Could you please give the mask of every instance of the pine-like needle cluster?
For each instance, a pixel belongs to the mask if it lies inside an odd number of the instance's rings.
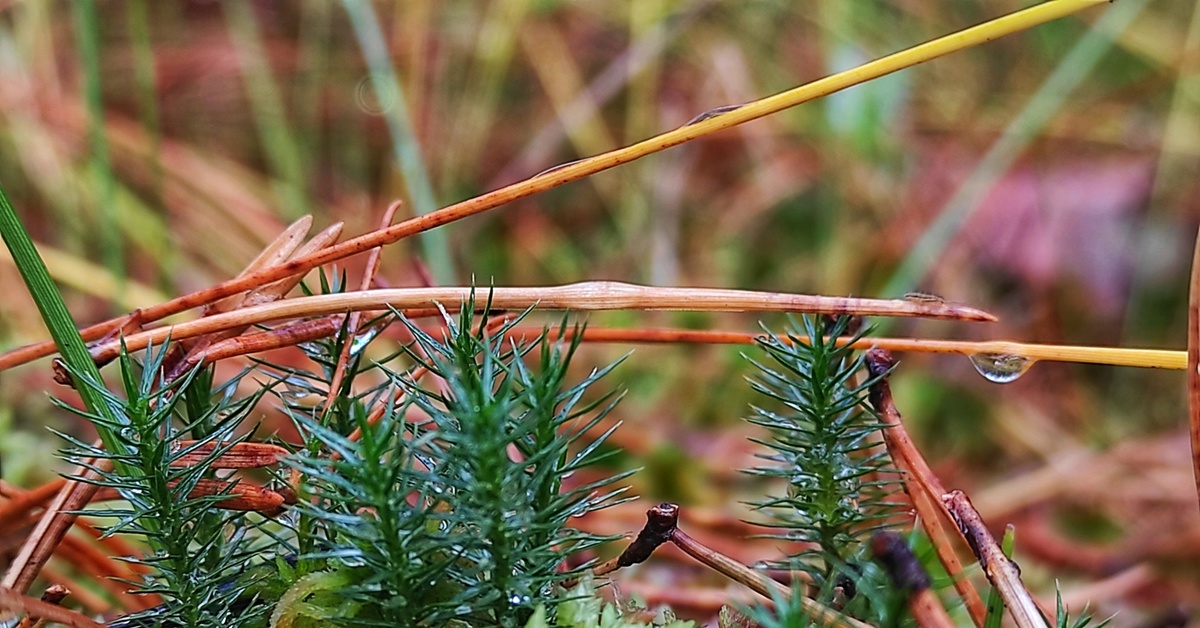
[[[362,436],[355,442],[326,422],[305,418],[298,422],[308,439],[320,446],[289,461],[305,480],[300,503],[318,540],[305,559],[325,561],[328,569],[347,574],[338,607],[321,611],[329,619],[375,625],[441,626],[459,622],[473,626],[523,627],[539,604],[553,608],[556,585],[579,570],[565,568],[565,558],[608,539],[571,528],[570,519],[614,503],[620,492],[609,487],[623,476],[610,476],[590,485],[568,486],[571,474],[600,460],[605,434],[584,444],[580,439],[602,422],[617,400],[611,392],[588,399],[587,391],[613,367],[596,370],[576,384],[568,384],[568,364],[578,344],[552,341],[546,333],[530,342],[509,339],[514,321],[492,331],[466,307],[456,321],[447,316],[445,336],[440,340],[404,320],[415,341],[408,355],[430,373],[422,384],[406,374],[388,373],[392,384],[381,389],[373,403],[351,404],[348,419]],[[373,423],[367,410],[398,390],[404,394]]]
[[[888,497],[898,488],[885,453],[875,437],[882,424],[867,403],[869,382],[865,376],[864,359],[848,345],[863,334],[837,339],[847,334],[851,320],[844,316],[824,326],[808,316],[793,322],[785,337],[769,334],[758,343],[768,359],[752,360],[759,372],[750,385],[773,402],[754,407],[750,422],[768,428],[771,438],[757,441],[771,450],[760,456],[771,463],[749,471],[754,475],[783,481],[783,492],[753,505],[771,517],[767,525],[779,530],[771,536],[801,543],[801,548],[780,565],[806,572],[822,598],[870,598],[878,578],[865,554],[867,537],[895,512]]]
[[[253,579],[244,572],[256,550],[250,532],[262,521],[258,516],[219,508],[232,486],[213,467],[214,462],[248,435],[237,431],[258,399],[259,394],[234,401],[228,393],[235,391],[238,377],[213,391],[210,369],[194,370],[186,377],[165,387],[160,379],[162,363],[169,351],[148,349],[144,366],[127,354],[120,357],[123,397],[87,379],[87,385],[94,386],[122,421],[117,424],[102,416],[86,415],[100,430],[105,431],[118,450],[99,447],[60,433],[71,444],[65,455],[96,475],[77,479],[117,491],[121,500],[87,511],[88,515],[113,521],[105,527],[104,535],[124,534],[139,537],[148,548],[143,556],[124,558],[143,566],[141,580],[130,583],[137,592],[161,596],[165,603],[142,616],[131,616],[116,625],[220,627],[247,626],[261,618],[263,607],[251,604]],[[203,482],[211,486],[226,485],[222,491],[197,490]]]

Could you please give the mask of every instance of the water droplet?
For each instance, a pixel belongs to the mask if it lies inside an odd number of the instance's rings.
[[[524,604],[528,604],[532,601],[529,595],[524,595],[512,594],[508,600],[512,606],[516,606]]]
[[[351,346],[350,353],[352,356],[356,356],[372,342],[382,329],[378,327],[359,333],[355,339]]]
[[[969,356],[974,367],[983,377],[995,383],[1009,383],[1015,381],[1031,367],[1034,361],[1026,357],[1012,354],[992,353],[980,353]]]

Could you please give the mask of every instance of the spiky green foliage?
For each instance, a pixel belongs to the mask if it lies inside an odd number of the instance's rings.
[[[87,511],[89,515],[113,520],[103,533],[133,535],[143,539],[148,550],[144,556],[127,558],[150,568],[140,581],[130,583],[138,592],[160,594],[166,603],[140,619],[137,625],[213,627],[244,626],[259,619],[263,610],[250,604],[252,579],[243,576],[255,553],[252,514],[220,510],[219,503],[226,498],[226,490],[214,495],[191,496],[200,481],[222,479],[211,465],[231,447],[246,438],[239,429],[259,396],[233,401],[230,394],[236,387],[237,379],[212,392],[210,371],[196,371],[169,386],[159,380],[162,361],[168,351],[147,349],[144,366],[126,354],[120,360],[123,396],[96,385],[94,392],[103,397],[110,412],[85,415],[100,429],[110,430],[116,437],[112,447],[97,447],[62,434],[72,444],[66,455],[96,472],[99,478],[76,478],[117,490],[123,501]],[[181,458],[206,448],[210,450],[198,460],[180,464]],[[122,417],[116,424],[106,417],[113,414]],[[100,461],[118,463],[108,467]]]
[[[301,420],[302,429],[323,445],[318,455],[299,455],[286,462],[302,473],[304,480],[300,511],[314,520],[312,550],[305,559],[323,561],[331,568],[341,572],[334,603],[343,608],[324,609],[313,620],[337,616],[367,624],[418,626],[453,617],[460,595],[445,595],[449,571],[458,555],[438,509],[443,504],[439,494],[445,484],[421,460],[423,453],[436,447],[434,436],[403,422],[411,403],[390,407],[375,424],[369,424],[364,404],[351,405],[355,423],[361,430],[361,439],[354,441],[312,419]],[[295,591],[328,583],[298,582]]]
[[[547,333],[529,343],[505,339],[516,320],[488,333],[486,317],[477,321],[468,305],[456,321],[448,316],[442,341],[405,320],[416,341],[408,357],[428,369],[437,386],[427,388],[405,374],[387,371],[390,381],[377,389],[368,404],[361,396],[346,403],[343,410],[292,408],[292,414],[310,447],[287,463],[299,470],[306,484],[299,509],[311,525],[299,527],[301,546],[313,548],[301,558],[333,572],[349,574],[350,584],[340,590],[342,608],[317,612],[326,619],[369,625],[445,625],[453,620],[475,626],[523,626],[538,606],[555,604],[554,585],[576,572],[562,569],[566,557],[607,540],[569,527],[571,518],[614,503],[621,491],[608,488],[623,475],[572,488],[563,482],[576,471],[600,460],[599,449],[608,433],[584,445],[580,439],[603,420],[618,399],[611,393],[585,400],[587,390],[613,368],[598,369],[578,383],[568,384],[568,366],[578,344],[551,341]],[[400,390],[405,400],[389,406],[377,423],[367,422],[368,409]],[[346,437],[353,427],[362,430],[357,443]],[[348,418],[347,422],[330,418],[331,413]]]
[[[1077,617],[1072,620],[1066,607],[1063,601],[1061,592],[1056,585],[1056,619],[1055,624],[1056,628],[1086,628],[1092,624],[1094,618],[1086,607]],[[1103,628],[1111,623],[1113,618],[1111,617],[1096,623],[1094,628]]]
[[[869,451],[878,442],[872,438],[882,425],[866,401],[870,382],[865,375],[863,357],[835,338],[846,334],[851,320],[843,316],[823,328],[814,318],[806,317],[793,322],[785,338],[770,334],[757,343],[770,361],[751,360],[759,370],[757,379],[750,380],[753,389],[773,399],[772,405],[755,406],[750,422],[770,429],[770,439],[756,441],[772,450],[760,456],[772,464],[751,470],[753,475],[784,481],[783,493],[753,504],[771,518],[763,524],[779,530],[770,536],[802,543],[803,548],[780,563],[785,568],[802,570],[811,576],[818,597],[864,618],[884,619],[892,615],[893,595],[879,570],[866,558],[866,539],[894,510],[888,497],[898,488],[887,478],[889,469],[885,451]],[[785,604],[764,625],[793,625]]]

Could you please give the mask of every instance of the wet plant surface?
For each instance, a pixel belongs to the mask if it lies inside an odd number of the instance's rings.
[[[332,625],[568,626],[1037,625],[1183,625],[1194,611],[1197,493],[1186,425],[1200,406],[1200,305],[1188,302],[1194,211],[1194,6],[1136,0],[917,6],[872,0],[852,5],[650,0],[604,9],[572,2],[94,3],[24,3],[0,8],[0,187],[3,191],[0,333],[0,613],[79,626]]]

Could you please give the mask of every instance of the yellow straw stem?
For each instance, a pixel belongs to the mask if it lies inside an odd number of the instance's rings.
[[[978,342],[916,339],[868,339],[860,342],[864,347],[872,345],[894,351],[938,353],[957,353],[965,355],[992,354],[1013,355],[1039,361],[1053,361],[1178,370],[1184,370],[1187,366],[1186,352],[1174,350],[1036,344],[1007,341],[988,341]]]
[[[1040,344],[1009,341],[975,341],[864,337],[855,344],[855,348],[864,349],[875,347],[902,353],[952,353],[970,356],[989,354],[1019,356],[1035,361],[1056,361],[1177,370],[1187,369],[1187,352],[1176,350]],[[763,334],[737,331],[668,329],[619,329],[590,327],[582,330],[583,340],[587,342],[646,344],[751,344]],[[542,329],[522,326],[509,333],[514,336],[536,336]]]
[[[751,121],[924,62],[1048,22],[1096,5],[1105,4],[1110,0],[1051,0],[1041,4],[965,29],[786,91],[734,108],[722,108],[722,112],[630,146],[554,169],[545,174],[569,180],[629,161],[648,154]],[[598,162],[605,162],[602,168],[597,169]]]
[[[1046,2],[922,44],[790,90],[737,107],[723,107],[700,116],[695,122],[624,148],[559,166],[519,182],[383,229],[366,234],[289,262],[287,274],[296,274],[493,209],[511,202],[637,159],[679,144],[766,116],[872,79],[1063,17],[1095,5],[1102,4],[1107,0],[1051,0]],[[271,269],[266,269],[142,310],[140,320],[150,322],[248,290],[282,278]],[[45,342],[0,354],[0,370],[54,353],[53,343]],[[87,327],[83,332],[85,340],[95,340],[112,328],[115,320]]]

